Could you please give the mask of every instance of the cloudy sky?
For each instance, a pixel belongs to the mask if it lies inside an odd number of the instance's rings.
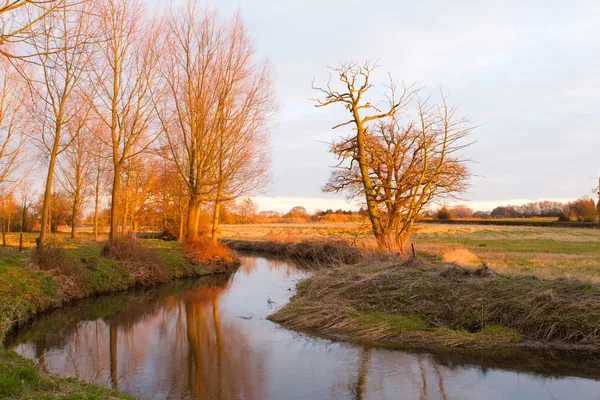
[[[345,61],[379,60],[380,68],[376,79],[383,84],[389,70],[395,79],[422,86],[433,93],[440,87],[478,129],[472,135],[477,142],[469,151],[473,164],[472,188],[465,196],[475,207],[485,209],[499,203],[522,202],[528,199],[571,199],[591,194],[600,171],[600,18],[600,1],[530,0],[526,1],[442,0],[407,1],[401,0],[314,0],[292,1],[270,0],[218,0],[205,3],[219,8],[224,16],[240,10],[260,55],[269,58],[275,67],[277,96],[281,107],[272,129],[272,183],[259,199],[261,208],[284,210],[296,204],[304,204],[310,209],[344,206],[343,197],[324,196],[320,191],[335,161],[328,151],[327,141],[339,133],[331,130],[332,126],[347,119],[342,108],[315,109],[309,98],[316,97],[311,88],[311,81],[326,82],[329,76],[326,67]]]

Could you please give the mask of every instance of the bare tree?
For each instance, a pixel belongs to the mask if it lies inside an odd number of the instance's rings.
[[[15,44],[31,38],[31,37],[40,33],[37,29],[40,22],[53,13],[58,11],[62,8],[67,7],[69,3],[65,0],[0,0],[0,54],[7,58],[16,58],[25,59],[33,55],[30,54],[19,55],[13,51],[15,48]]]
[[[100,204],[102,193],[104,193],[108,185],[109,161],[105,154],[106,148],[105,141],[103,138],[103,126],[99,124],[95,126],[92,144],[92,161],[93,163],[92,172],[94,199],[93,226],[94,240],[99,241],[99,218]]]
[[[254,51],[239,15],[233,21],[226,35],[226,46],[219,58],[218,101],[215,129],[217,133],[214,166],[214,177],[215,185],[212,230],[212,242],[218,241],[218,231],[221,203],[225,201],[231,201],[241,196],[256,193],[267,183],[269,168],[269,137],[267,124],[275,109],[274,94],[271,82],[271,73],[268,63],[257,64],[253,61]]]
[[[31,38],[28,43],[35,55],[36,69],[29,73],[21,66],[20,68],[22,75],[27,77],[34,104],[31,115],[37,132],[32,136],[49,158],[48,172],[46,180],[41,219],[40,247],[44,245],[47,235],[54,174],[58,156],[69,146],[74,137],[65,136],[65,128],[80,111],[80,99],[75,94],[92,56],[92,49],[90,38],[94,36],[87,3],[83,2],[76,7],[64,8],[48,16],[38,23],[40,34]]]
[[[156,81],[157,66],[159,58],[157,39],[160,29],[154,21],[149,26],[142,23],[144,13],[141,4],[138,0],[103,0],[99,7],[99,21],[103,35],[96,64],[96,89],[94,97],[97,114],[110,131],[108,143],[113,167],[111,198],[110,240],[114,241],[118,235],[119,194],[121,190],[123,169],[128,160],[146,151],[157,137],[151,129],[154,118],[151,90]]]
[[[93,142],[93,132],[91,128],[90,114],[91,110],[89,105],[83,98],[81,102],[83,109],[67,123],[66,128],[71,138],[71,145],[66,148],[58,164],[61,173],[57,178],[65,191],[70,197],[72,202],[71,225],[71,238],[77,237],[77,227],[83,205],[89,193],[90,186],[92,182],[92,176],[93,156],[91,146]]]
[[[363,67],[351,63],[335,69],[344,85],[344,92],[335,91],[330,85],[325,89],[318,89],[326,95],[324,100],[318,101],[318,106],[342,103],[352,115],[352,119],[335,127],[350,125],[355,126],[355,133],[333,142],[331,150],[339,159],[339,164],[324,190],[330,192],[349,191],[351,197],[364,196],[373,233],[380,247],[402,246],[414,222],[426,205],[435,200],[453,198],[465,190],[469,176],[462,150],[470,144],[464,140],[472,130],[465,120],[456,118],[456,109],[448,106],[442,94],[442,106],[431,106],[409,87],[404,86],[399,92],[394,82],[390,84],[384,111],[364,97],[371,87],[370,76],[375,67],[367,63]],[[416,102],[416,120],[411,119],[408,112],[399,112]],[[370,111],[370,115],[362,115]]]
[[[166,26],[168,34],[166,48],[168,52],[164,58],[161,70],[166,89],[163,97],[155,102],[165,139],[171,152],[173,162],[188,189],[188,199],[186,225],[186,240],[191,241],[196,238],[201,207],[206,197],[213,190],[212,173],[217,137],[215,112],[218,102],[216,83],[218,75],[218,57],[222,44],[224,33],[214,13],[200,11],[195,1],[189,0],[179,15],[171,14]]]

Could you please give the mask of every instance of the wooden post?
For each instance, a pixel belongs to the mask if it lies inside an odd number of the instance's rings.
[[[414,243],[411,243],[411,244],[413,259],[416,259],[416,253]]]

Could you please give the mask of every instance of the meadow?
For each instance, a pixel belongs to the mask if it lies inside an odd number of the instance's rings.
[[[534,275],[545,279],[564,278],[573,278],[596,283],[600,282],[600,229],[540,227],[489,226],[469,225],[416,224],[410,240],[420,256],[431,261],[452,262],[463,265],[479,266],[484,262],[496,271],[507,274],[524,275]],[[370,246],[372,242],[367,224],[325,224],[314,223],[306,224],[222,225],[222,238],[255,241],[289,242],[312,241],[342,241],[359,246]],[[409,249],[408,243],[405,250]]]

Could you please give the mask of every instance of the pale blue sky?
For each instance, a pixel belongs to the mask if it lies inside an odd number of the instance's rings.
[[[394,1],[314,0],[296,1],[254,0],[220,0],[201,3],[219,8],[225,16],[240,10],[259,53],[269,58],[275,67],[277,93],[281,107],[272,130],[273,165],[272,183],[264,194],[269,197],[295,198],[284,203],[272,202],[274,208],[284,208],[291,202],[306,200],[311,209],[333,204],[314,199],[323,197],[319,188],[327,181],[333,160],[324,143],[337,134],[329,129],[346,118],[342,109],[315,109],[308,99],[315,96],[311,89],[312,79],[323,82],[329,77],[326,67],[347,60],[378,60],[381,66],[378,76],[383,80],[389,70],[396,79],[414,83],[434,92],[440,86],[478,128],[472,137],[478,142],[468,153],[474,159],[472,187],[466,198],[481,208],[515,199],[569,199],[591,194],[600,168],[600,0],[554,1],[550,0],[504,1]],[[269,199],[261,198],[261,208],[270,208]],[[152,8],[159,2],[148,1]]]

